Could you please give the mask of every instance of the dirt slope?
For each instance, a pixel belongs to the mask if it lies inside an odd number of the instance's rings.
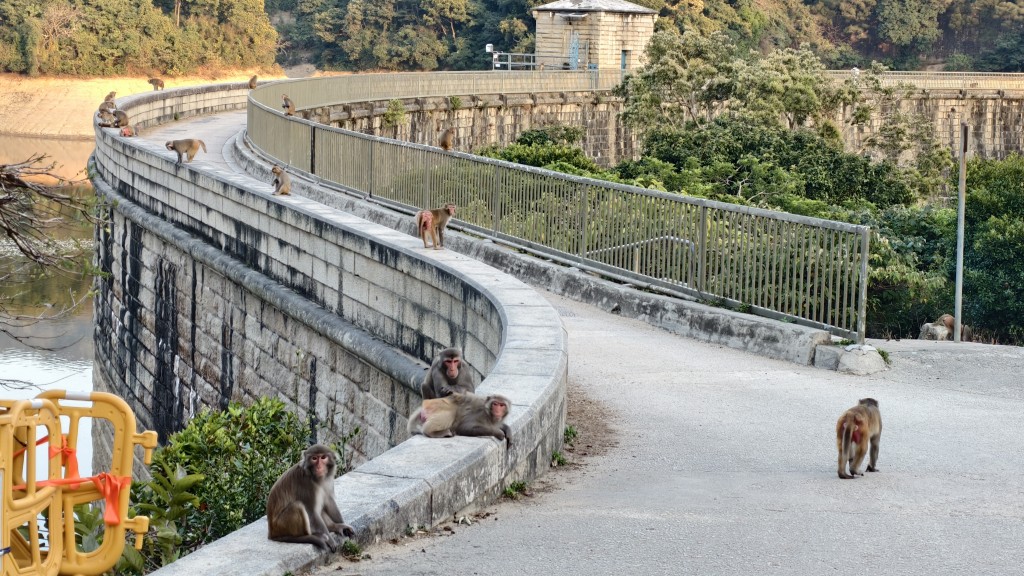
[[[93,139],[91,119],[106,94],[113,89],[119,97],[152,90],[147,78],[139,77],[94,78],[29,78],[20,75],[0,74],[0,134],[78,139]],[[244,81],[251,76],[253,72],[240,72],[217,77],[198,77],[164,78],[166,88],[203,84]]]

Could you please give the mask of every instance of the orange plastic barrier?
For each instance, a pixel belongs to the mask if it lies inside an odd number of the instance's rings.
[[[136,434],[136,418],[126,402],[114,395],[100,392],[78,393],[53,390],[44,392],[31,401],[0,401],[0,481],[5,489],[0,521],[6,539],[0,544],[0,550],[10,548],[3,557],[1,576],[29,574],[99,575],[111,568],[121,556],[127,529],[136,533],[135,548],[142,548],[142,538],[149,526],[149,517],[127,518],[135,444],[143,447],[144,462],[149,465],[152,449],[157,445],[157,434],[151,430]],[[94,425],[113,435],[110,470],[85,478],[79,477],[77,457],[81,418],[91,418]],[[75,541],[75,505],[103,501],[105,530],[98,548],[90,551],[79,550]],[[48,442],[49,471],[46,480],[35,479],[36,460],[34,447]],[[40,552],[37,517],[45,507],[50,549],[44,554]],[[25,420],[29,416],[45,420],[48,426],[46,435],[37,439],[36,428],[41,424]],[[32,509],[37,512],[24,511],[31,505],[25,500],[31,497]],[[62,422],[67,422],[67,433],[62,433]],[[19,511],[18,515],[9,518],[7,514]],[[31,540],[33,528],[36,532],[35,540]],[[19,532],[29,532],[28,539]]]

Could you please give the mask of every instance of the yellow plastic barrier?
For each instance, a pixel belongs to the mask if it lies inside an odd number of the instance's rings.
[[[61,430],[57,406],[50,400],[35,399],[15,401],[0,400],[0,482],[3,492],[0,508],[0,575],[7,576],[29,575],[52,576],[58,573],[61,564],[63,541],[56,529],[62,515],[59,486],[40,484],[60,479],[60,454],[48,457],[48,472],[45,479],[36,479],[37,457],[34,448],[38,441],[60,442]],[[49,538],[40,538],[39,515],[46,515]],[[44,541],[49,545],[43,550]],[[46,430],[41,436],[40,429]]]
[[[79,393],[52,390],[41,393],[36,400],[50,407],[56,416],[56,432],[49,433],[50,474],[40,490],[53,490],[49,497],[54,500],[49,517],[50,545],[49,556],[59,557],[57,572],[43,571],[43,564],[36,564],[35,556],[27,566],[37,566],[38,570],[31,572],[8,571],[6,559],[0,576],[27,574],[99,575],[113,567],[122,554],[127,529],[136,533],[135,548],[142,548],[142,536],[148,530],[149,518],[141,516],[127,519],[135,444],[142,445],[144,462],[148,465],[157,442],[157,434],[151,430],[136,434],[136,419],[128,404],[115,395],[101,392]],[[102,420],[108,421],[113,433],[111,469],[86,478],[79,478],[77,460],[80,420],[91,417],[95,426]],[[105,529],[99,548],[87,552],[78,549],[75,542],[75,505],[103,501]],[[11,484],[4,484],[6,494],[9,486],[16,491],[23,484],[27,492],[34,489],[21,472],[34,479],[33,451],[28,451],[29,461],[22,455],[15,454],[8,462],[0,455],[0,474],[10,470]],[[9,454],[4,443],[13,443],[24,428],[14,424],[9,430],[0,424],[0,454]],[[24,553],[13,546],[10,555],[20,560]],[[68,432],[62,436],[60,424],[65,419],[68,425]],[[30,446],[35,441],[31,434],[20,442]],[[1,518],[8,514],[6,498]]]

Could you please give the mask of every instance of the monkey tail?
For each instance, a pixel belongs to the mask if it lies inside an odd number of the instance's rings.
[[[856,423],[849,420],[843,422],[842,445],[842,457],[844,461],[848,459],[852,449],[851,447],[854,440],[854,435],[857,428]]]
[[[205,144],[202,140],[198,140],[198,142],[202,148],[205,154],[207,152]]]

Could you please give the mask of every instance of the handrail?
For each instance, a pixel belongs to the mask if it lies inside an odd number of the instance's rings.
[[[355,75],[290,81],[253,90],[248,111],[248,138],[261,152],[297,170],[409,211],[450,201],[460,206],[456,217],[465,228],[515,244],[562,261],[613,275],[673,294],[702,299],[817,328],[860,341],[865,337],[868,227],[680,195],[582,177],[340,129],[281,114],[277,108],[282,88],[302,107],[305,100],[312,107],[349,102],[401,98],[570,91],[579,89],[610,90],[619,77],[598,72],[451,72]],[[674,242],[627,248],[629,244],[658,237],[679,237],[696,243],[696,251]]]

